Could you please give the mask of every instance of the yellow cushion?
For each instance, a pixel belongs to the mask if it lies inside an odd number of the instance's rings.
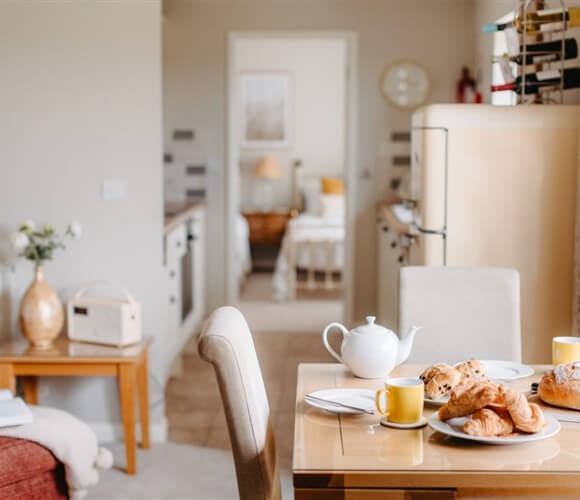
[[[321,178],[322,188],[322,192],[325,194],[344,194],[344,183],[342,179],[326,177]]]

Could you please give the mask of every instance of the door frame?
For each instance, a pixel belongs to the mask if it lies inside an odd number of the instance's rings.
[[[226,190],[226,225],[225,280],[226,300],[227,304],[237,304],[239,300],[239,289],[235,274],[236,217],[239,205],[238,200],[239,192],[236,171],[239,167],[239,150],[237,142],[239,127],[239,121],[235,115],[233,103],[238,90],[235,75],[235,44],[237,40],[262,38],[315,39],[343,39],[346,45],[345,140],[345,167],[344,176],[346,187],[345,238],[345,252],[343,322],[352,323],[354,308],[355,227],[357,170],[358,120],[358,33],[354,31],[286,31],[257,31],[230,31],[227,35],[226,103]]]

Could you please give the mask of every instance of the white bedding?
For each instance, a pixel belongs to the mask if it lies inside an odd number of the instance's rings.
[[[329,269],[336,271],[342,271],[344,264],[344,240],[345,230],[343,217],[330,217],[324,218],[306,214],[302,214],[290,220],[285,234],[283,238],[280,251],[277,258],[273,279],[273,295],[275,300],[287,300],[289,296],[289,282],[290,262],[295,262],[294,266],[303,269],[325,271]]]

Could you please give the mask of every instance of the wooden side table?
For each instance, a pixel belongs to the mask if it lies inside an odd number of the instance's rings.
[[[7,388],[15,392],[16,377],[22,377],[22,384],[25,400],[31,404],[37,404],[37,376],[113,376],[118,377],[120,403],[126,452],[127,474],[136,474],[135,402],[138,394],[142,440],[140,445],[146,449],[150,448],[149,424],[148,377],[148,351],[153,339],[147,338],[136,344],[121,348],[85,343],[71,342],[61,337],[56,340],[50,349],[40,350],[31,346],[24,339],[0,345],[0,388]]]
[[[287,210],[281,210],[277,211],[264,212],[254,211],[256,212],[246,211],[242,213],[248,222],[252,264],[252,271],[263,270],[271,271],[274,269],[279,247],[280,247],[291,213]]]
[[[279,245],[283,238],[290,215],[289,211],[286,210],[282,211],[260,212],[243,212],[244,217],[247,219],[250,231],[250,244],[257,244]]]

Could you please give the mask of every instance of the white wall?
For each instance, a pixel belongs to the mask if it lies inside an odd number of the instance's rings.
[[[144,334],[155,337],[150,370],[161,381],[163,377],[163,330],[165,313],[162,268],[162,234],[161,99],[161,17],[159,0],[74,1],[70,0],[0,0],[0,241],[25,218],[62,227],[74,217],[84,226],[84,234],[46,266],[46,278],[65,300],[83,283],[95,279],[114,279],[124,284],[142,302]],[[69,378],[42,382],[40,389],[40,404],[62,407],[107,431],[101,424],[119,420],[116,385],[112,379],[89,379]],[[4,266],[1,320],[4,339],[14,331],[18,301],[33,277],[30,262],[18,262],[14,273]],[[101,183],[104,178],[116,178],[125,181],[126,195],[123,200],[103,201],[100,196]],[[154,424],[164,421],[162,401],[152,416]],[[154,403],[162,396],[153,383],[150,397]],[[5,264],[11,259],[4,247],[0,260]],[[13,283],[10,292],[6,292],[7,281]]]
[[[240,149],[241,183],[241,209],[252,209],[259,205],[260,200],[256,198],[256,181],[252,174],[253,168],[259,159],[266,155],[274,156],[279,161],[282,168],[282,177],[273,182],[273,196],[276,207],[288,207],[292,205],[291,199],[293,176],[293,160],[302,160],[305,176],[344,176],[344,163],[346,46],[344,39],[296,39],[264,37],[239,39],[235,41],[235,85],[240,88],[239,76],[245,73],[276,72],[289,74],[291,81],[291,148],[283,150]],[[240,116],[240,101],[235,102],[236,116]]]
[[[213,256],[208,263],[208,306],[212,308],[224,302],[226,277],[222,275],[225,258],[224,238],[227,226],[225,222],[226,66],[227,32],[232,31],[263,30],[353,30],[359,32],[358,119],[358,158],[356,216],[356,268],[354,272],[356,285],[355,316],[361,318],[376,311],[376,259],[375,202],[394,195],[387,187],[390,177],[400,174],[390,167],[393,150],[389,137],[391,131],[409,129],[411,112],[396,109],[383,101],[378,89],[379,78],[386,65],[402,57],[417,60],[427,67],[432,79],[430,102],[453,102],[454,86],[463,64],[473,64],[473,0],[367,0],[347,1],[325,0],[283,0],[272,2],[253,0],[168,0],[165,5],[164,32],[164,94],[165,138],[169,138],[172,129],[179,127],[194,128],[203,138],[208,164],[208,254]]]

